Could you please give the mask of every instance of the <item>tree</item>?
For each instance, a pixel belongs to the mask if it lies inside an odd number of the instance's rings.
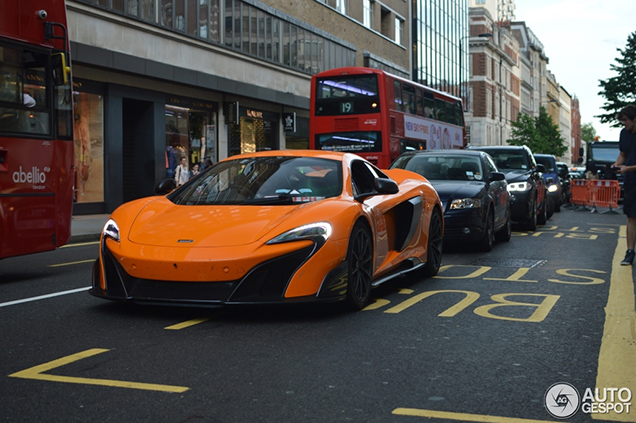
[[[594,142],[596,135],[597,137],[597,133],[592,123],[586,123],[581,126],[581,139],[586,142]]]
[[[636,104],[636,31],[628,36],[626,48],[624,50],[616,49],[622,56],[615,59],[616,63],[609,66],[611,70],[617,72],[617,75],[606,80],[599,80],[599,85],[602,89],[598,94],[606,98],[605,104],[601,108],[608,113],[597,115],[602,123],[608,123],[614,127],[620,127],[621,123],[616,118],[616,114],[624,107],[630,104]]]
[[[541,106],[539,116],[533,118],[526,114],[519,113],[516,121],[512,123],[512,135],[509,140],[509,144],[514,145],[525,145],[529,147],[533,153],[542,154],[551,154],[558,157],[563,155],[567,151],[568,147],[564,145],[564,140],[559,131],[558,126],[554,124],[553,120],[544,107]]]

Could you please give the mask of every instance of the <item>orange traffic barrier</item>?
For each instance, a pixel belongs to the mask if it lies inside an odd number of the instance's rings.
[[[613,208],[618,208],[618,199],[619,201],[621,191],[619,183],[617,180],[591,180],[586,182],[588,182],[590,193],[590,201],[587,205],[591,205],[595,208],[598,207],[609,207],[611,213]]]
[[[576,205],[583,206],[587,204],[590,198],[588,181],[581,179],[572,179],[570,188],[571,192],[571,197],[570,202]]]

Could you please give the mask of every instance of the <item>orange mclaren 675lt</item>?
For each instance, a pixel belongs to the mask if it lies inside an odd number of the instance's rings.
[[[161,181],[154,189],[161,195],[128,202],[114,211],[103,229],[99,257],[94,266],[91,294],[103,298],[137,303],[207,305],[285,303],[308,301],[345,301],[352,309],[360,309],[369,303],[372,288],[396,276],[413,271],[429,277],[438,273],[442,259],[443,217],[438,194],[424,177],[403,169],[381,170],[357,155],[337,152],[288,150],[262,152],[233,156],[217,163],[175,190],[171,180]]]

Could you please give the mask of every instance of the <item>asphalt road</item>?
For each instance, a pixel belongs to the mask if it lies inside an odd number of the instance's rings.
[[[562,210],[534,233],[515,232],[510,243],[498,244],[490,254],[447,248],[439,276],[426,280],[405,277],[375,290],[375,301],[365,310],[353,314],[332,306],[203,309],[126,306],[94,298],[87,293],[97,243],[77,244],[51,252],[0,261],[0,417],[2,422],[424,422],[483,421],[509,423],[559,420],[547,411],[568,413],[568,402],[555,409],[545,401],[562,398],[574,405],[574,398],[564,394],[562,383],[577,388],[581,407],[567,422],[591,422],[590,411],[584,413],[586,388],[607,387],[624,400],[628,390],[636,396],[636,336],[630,326],[634,322],[633,269],[617,266],[624,253],[624,216]],[[636,422],[636,409],[619,413],[595,413],[594,418]],[[630,405],[617,397],[613,404]],[[548,391],[555,383],[560,391]]]

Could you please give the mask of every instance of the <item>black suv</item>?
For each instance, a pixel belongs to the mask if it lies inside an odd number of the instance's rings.
[[[548,199],[542,173],[544,169],[543,165],[537,164],[530,149],[526,146],[482,146],[476,147],[472,146],[468,148],[486,152],[492,157],[499,171],[505,174],[511,201],[511,217],[513,222],[523,224],[527,230],[536,231],[537,223],[545,224],[548,217]]]

